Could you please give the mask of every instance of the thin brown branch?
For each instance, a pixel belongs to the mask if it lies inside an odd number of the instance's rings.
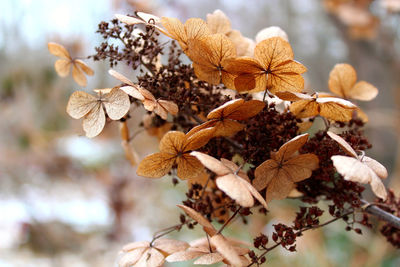
[[[364,211],[367,213],[377,217],[379,219],[388,223],[394,227],[398,229],[400,229],[400,218],[397,217],[383,210],[376,205],[372,203],[370,203],[365,200],[361,199],[362,204],[365,206]]]

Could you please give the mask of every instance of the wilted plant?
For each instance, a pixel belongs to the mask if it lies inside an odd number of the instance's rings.
[[[316,92],[311,95],[304,91],[304,80],[301,75],[308,69],[296,61],[285,32],[277,27],[266,28],[257,35],[257,43],[232,29],[229,20],[221,10],[207,15],[207,21],[197,18],[192,18],[183,23],[177,19],[137,13],[133,16],[116,15],[118,19],[100,23],[98,31],[105,40],[96,50],[96,54],[89,57],[96,61],[109,60],[111,67],[122,63],[141,73],[133,80],[113,70],[108,73],[121,82],[112,89],[96,89],[97,96],[78,91],[71,96],[66,111],[75,119],[83,118],[83,127],[88,137],[94,137],[102,131],[107,118],[120,121],[123,146],[130,163],[136,164],[135,153],[129,145],[131,138],[126,121],[130,119],[133,106],[142,106],[150,113],[141,126],[160,137],[159,152],[147,156],[139,162],[136,173],[140,176],[154,178],[172,176],[188,181],[187,199],[178,206],[184,211],[179,224],[157,233],[151,241],[135,242],[123,248],[120,266],[161,266],[165,260],[172,262],[196,259],[195,264],[209,264],[223,262],[231,266],[257,266],[267,261],[267,253],[279,245],[290,251],[296,251],[296,240],[303,232],[321,227],[340,219],[347,223],[347,229],[361,234],[358,224],[370,227],[369,216],[374,215],[385,222],[382,232],[394,246],[400,247],[400,220],[398,216],[399,202],[389,190],[389,196],[380,178],[386,178],[388,172],[380,163],[366,156],[364,151],[371,147],[361,130],[368,117],[348,98],[366,101],[374,99],[379,90],[365,81],[358,82],[354,68],[347,64],[337,64],[330,74],[328,85],[333,94]],[[245,222],[253,213],[268,214],[268,202],[286,198],[296,190],[299,200],[312,206],[301,207],[292,225],[275,224],[273,233],[268,236],[262,233],[254,238],[254,246],[228,237],[222,233],[235,217],[242,217]],[[207,238],[189,243],[161,238],[172,231],[180,231],[185,225],[190,229],[197,224],[202,226]],[[50,52],[67,60],[69,65],[78,65],[87,73],[82,62],[73,61],[66,50],[60,45],[49,43]],[[363,183],[370,183],[380,202],[368,203],[362,198]],[[331,221],[319,222],[324,211],[314,205],[321,201],[328,203]],[[325,122],[326,127],[310,134],[304,133],[317,117]],[[182,63],[183,52],[193,64]],[[168,47],[161,38],[173,38]],[[217,221],[223,225],[217,230],[212,221]],[[166,64],[160,60],[162,54],[169,58]],[[62,77],[66,71],[59,72],[58,62],[55,69]],[[361,221],[351,214],[363,214]],[[378,208],[384,203],[385,210]]]

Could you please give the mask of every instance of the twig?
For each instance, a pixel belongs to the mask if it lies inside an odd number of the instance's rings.
[[[223,230],[234,218],[238,213],[240,211],[241,207],[237,209],[233,214],[222,226],[217,233],[218,234],[220,234]]]
[[[377,208],[377,204],[370,203],[365,200],[361,199],[361,203],[365,206],[364,211],[367,213],[377,217],[379,219],[384,221],[388,223],[392,226],[398,229],[400,229],[400,218],[397,217],[385,211],[378,207]]]

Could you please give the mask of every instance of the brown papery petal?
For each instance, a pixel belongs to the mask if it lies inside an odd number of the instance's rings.
[[[210,139],[214,136],[215,129],[213,128],[207,128],[197,132],[192,135],[188,136],[184,143],[183,148],[184,152],[185,151],[195,150],[207,144]]]
[[[85,92],[81,91],[76,91],[71,95],[67,104],[66,112],[73,118],[75,119],[79,119],[86,115],[87,114],[98,104],[97,102],[97,98]]]
[[[281,158],[286,159],[288,159],[296,152],[307,142],[309,134],[308,133],[304,133],[293,138],[280,147],[280,148],[276,155],[276,158],[279,162]]]
[[[176,115],[178,113],[179,109],[177,105],[174,102],[165,100],[158,100],[157,102],[158,104],[156,108],[156,112],[161,109],[165,110],[166,112],[172,114],[172,115]]]
[[[310,100],[300,100],[295,102],[291,104],[289,108],[292,113],[298,118],[305,118],[317,116],[319,113],[319,106],[316,100],[312,99]]]
[[[161,152],[166,152],[171,154],[175,154],[181,151],[182,151],[183,145],[186,139],[186,135],[182,132],[176,131],[168,131],[163,137],[160,142],[159,148]]]
[[[265,69],[273,69],[280,64],[289,60],[293,60],[294,55],[291,47],[289,43],[283,39],[279,37],[273,37],[262,41],[256,45],[254,53],[254,57],[258,60]]]
[[[190,40],[188,42],[189,55],[192,60],[194,64],[193,65],[195,72],[199,79],[206,81],[212,84],[219,84],[221,81],[221,70],[223,70],[224,64],[227,59],[236,57],[236,51],[235,47],[233,43],[229,38],[224,35],[220,34],[213,34],[199,40],[196,39]]]
[[[64,77],[68,76],[69,72],[70,72],[71,64],[72,64],[70,60],[66,59],[60,59],[56,61],[54,66],[57,73],[60,77]]]
[[[350,98],[365,101],[369,101],[373,99],[377,96],[378,92],[378,90],[376,87],[369,83],[364,81],[359,81],[347,92],[347,96]]]
[[[355,84],[357,79],[357,75],[355,70],[351,65],[343,63],[344,64],[336,64],[332,70],[329,75],[329,79],[328,83],[330,91],[341,97],[346,98],[348,98],[348,92]]]
[[[221,234],[218,234],[213,236],[210,240],[211,244],[215,246],[218,252],[222,254],[227,261],[233,266],[238,267],[238,266],[242,266],[241,260],[239,256],[234,249],[235,248],[231,245],[229,243]]]
[[[210,127],[214,127],[218,120],[209,120],[211,121],[207,121],[199,125],[192,128],[186,135],[188,137],[189,137],[194,134],[203,129],[210,128]]]
[[[327,133],[329,137],[330,137],[337,142],[344,151],[349,155],[355,158],[358,158],[358,156],[357,154],[351,146],[351,145],[346,142],[343,138],[336,134],[330,131],[327,132]]]
[[[351,120],[353,112],[357,107],[350,102],[343,99],[335,98],[331,98],[325,97],[327,98],[318,98],[317,101],[320,107],[320,115],[328,119],[332,120],[345,122]]]
[[[87,74],[85,75],[89,75],[90,76],[94,75],[94,71],[84,62],[82,60],[76,59],[74,60],[74,64],[75,64]]]
[[[83,128],[85,132],[87,137],[91,138],[97,136],[103,129],[105,125],[105,113],[101,104],[97,103],[93,109],[84,117],[83,124]]]
[[[176,205],[180,208],[190,217],[201,225],[206,233],[211,236],[214,236],[217,232],[217,231],[213,225],[204,217],[199,213],[193,209],[189,207],[182,205]]]
[[[268,185],[266,192],[266,202],[268,203],[273,199],[279,200],[282,199],[286,198],[295,187],[295,185],[286,175],[282,170],[280,170],[275,178],[271,180],[271,181]]]
[[[243,207],[252,207],[254,204],[254,200],[252,195],[243,184],[238,180],[242,178],[240,178],[231,173],[226,175],[218,177],[217,176],[216,183],[217,185],[219,189],[220,189],[227,195],[234,200],[235,200],[237,204],[241,205]]]
[[[203,153],[194,151],[190,153],[190,155],[195,156],[205,167],[213,172],[219,176],[222,176],[228,174],[232,172],[228,167],[218,160],[213,157]]]
[[[217,108],[213,110],[207,115],[207,119],[211,120],[212,119],[219,119],[225,117],[229,114],[233,112],[245,102],[244,99],[235,99],[227,102]]]
[[[214,137],[223,136],[229,137],[234,135],[245,128],[245,125],[242,124],[238,122],[229,119],[225,119],[221,121],[218,121],[214,126],[215,131],[214,132]]]
[[[65,58],[63,59],[67,59],[70,61],[71,59],[70,55],[66,49],[61,45],[53,42],[49,42],[48,45],[48,49],[50,53],[58,57]]]
[[[149,178],[160,178],[167,174],[171,169],[175,161],[175,155],[163,152],[152,154],[144,158],[140,163],[136,172],[137,175]]]
[[[255,173],[255,178],[253,181],[253,186],[259,191],[263,190],[270,182],[273,178],[275,178],[278,172],[279,168],[279,164],[274,160],[269,160],[265,161],[256,168]]]
[[[162,17],[161,20],[163,27],[165,27],[171,37],[179,42],[183,42],[184,40],[185,47],[187,41],[186,37],[186,33],[184,27],[184,26],[180,20],[176,18]],[[187,48],[182,47],[183,51]]]
[[[106,95],[106,101],[102,102],[106,110],[108,116],[113,120],[118,120],[122,118],[129,110],[130,106],[130,102],[129,97],[126,93],[118,88],[113,88],[110,93]]]
[[[199,39],[205,36],[210,35],[211,35],[211,32],[207,25],[207,23],[203,20],[199,18],[191,18],[186,21],[184,25],[186,34],[186,41],[188,41],[192,39]]]
[[[187,154],[182,155],[184,156],[177,157],[176,162],[178,166],[177,169],[177,176],[182,179],[184,180],[194,178],[198,176],[204,169],[203,165],[198,160],[196,157],[191,156]]]
[[[319,166],[319,160],[317,156],[313,154],[302,154],[292,158],[285,162],[283,167],[282,168],[286,173],[289,178],[294,182],[298,182],[304,180],[308,178],[312,175],[312,171],[318,168]]]
[[[301,64],[295,61],[291,60],[290,61],[284,62],[280,65],[275,67],[267,76],[267,82],[266,86],[269,91],[273,94],[279,91],[288,91],[301,92],[304,87],[304,78],[300,74],[306,71],[306,68]]]
[[[246,57],[227,60],[224,68],[227,72],[231,73],[236,76],[234,80],[234,85],[236,90],[241,93],[247,92],[251,90],[254,91],[264,91],[266,88],[266,82],[267,76],[264,72],[264,69],[257,60],[252,58]]]
[[[81,86],[86,86],[87,82],[86,76],[85,76],[83,72],[79,67],[74,64],[73,63],[72,72],[72,76],[76,83]]]
[[[309,95],[296,92],[284,91],[278,91],[280,92],[276,92],[276,96],[283,100],[288,101],[293,101],[308,100],[312,100],[313,98],[313,97]]]
[[[265,107],[265,103],[263,101],[255,100],[250,100],[243,103],[236,109],[229,113],[229,111],[226,112],[226,117],[230,119],[237,120],[245,120],[252,117],[256,115]]]
[[[142,94],[138,91],[136,87],[132,86],[123,86],[119,88],[127,94],[139,100],[144,101],[144,98]]]
[[[226,34],[231,31],[231,24],[229,19],[221,10],[217,9],[211,14],[207,14],[206,18],[208,27],[213,34],[217,33]]]

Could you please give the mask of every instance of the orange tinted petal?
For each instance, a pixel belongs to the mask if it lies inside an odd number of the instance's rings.
[[[146,157],[139,163],[137,171],[136,170],[137,175],[149,178],[158,178],[162,177],[168,173],[171,169],[175,161],[175,155],[163,152],[152,154]]]

